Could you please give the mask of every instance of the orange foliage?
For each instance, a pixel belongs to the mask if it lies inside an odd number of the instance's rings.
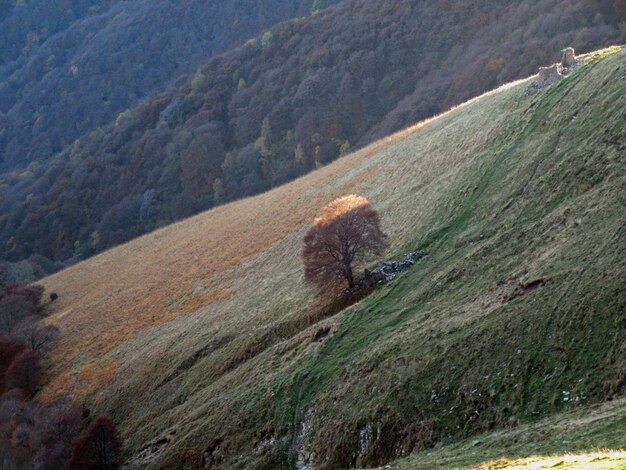
[[[315,224],[319,226],[330,223],[336,219],[349,213],[369,206],[369,202],[366,198],[352,194],[352,195],[345,196],[334,200],[322,209],[322,214],[315,219]]]
[[[382,255],[387,246],[386,235],[381,231],[379,218],[377,212],[372,208],[366,198],[354,195],[349,195],[334,200],[322,209],[322,214],[315,219],[315,224],[307,233],[304,239],[304,248],[302,254],[304,260],[305,278],[324,292],[334,286],[339,279],[347,281],[349,290],[355,286],[355,280],[353,271],[356,263],[361,263],[367,260],[371,255]]]

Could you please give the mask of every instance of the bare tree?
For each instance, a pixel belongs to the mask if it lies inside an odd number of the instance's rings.
[[[38,434],[39,448],[35,458],[36,466],[39,470],[51,470],[65,468],[72,454],[71,443],[78,433],[82,422],[82,411],[80,406],[68,397],[62,397],[46,405],[39,406],[34,416],[35,424]]]
[[[70,398],[63,396],[50,403],[40,406],[35,416],[35,421],[42,444],[52,447],[55,443],[61,443],[69,448],[73,439],[77,436],[82,420],[82,410],[80,406]]]
[[[356,265],[363,263],[374,256],[381,256],[388,245],[386,236],[381,230],[379,217],[366,198],[354,195],[350,195],[334,200],[322,209],[322,215],[315,219],[314,226],[309,230],[304,239],[303,257],[305,269],[305,279],[322,291],[338,281],[346,281],[349,289],[353,288],[355,284],[354,270]]]
[[[58,336],[59,330],[56,326],[43,324],[39,316],[35,315],[30,315],[20,322],[11,333],[11,336],[24,343],[34,351],[36,351],[53,342]]]
[[[22,390],[15,389],[0,395],[0,468],[7,469],[32,468],[32,459],[36,451],[37,441],[33,417],[36,406],[33,401],[25,401]]]

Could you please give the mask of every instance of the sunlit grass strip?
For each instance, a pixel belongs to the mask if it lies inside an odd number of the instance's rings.
[[[466,467],[466,470],[497,470],[501,469],[514,470],[526,470],[554,468],[563,469],[626,469],[626,452],[622,451],[608,450],[578,454],[564,454],[552,456],[543,456],[512,460],[500,459],[483,464],[476,467]]]
[[[610,55],[618,52],[626,46],[620,45],[615,45],[599,50],[590,52],[576,57],[580,60],[586,61],[587,60],[599,60],[606,57]]]

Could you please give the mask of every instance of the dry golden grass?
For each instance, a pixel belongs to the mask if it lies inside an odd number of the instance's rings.
[[[468,467],[466,470],[534,470],[554,468],[565,470],[604,470],[613,469],[617,470],[626,468],[626,452],[612,451],[596,452],[580,454],[565,454],[547,457],[536,457],[524,459],[513,459],[515,460],[502,459],[486,463],[476,467]]]
[[[83,397],[91,395],[96,391],[98,387],[110,385],[114,382],[116,370],[118,366],[116,361],[111,358],[105,358],[101,361],[92,361],[80,369],[76,375],[77,387],[73,392],[76,396]]]
[[[144,334],[162,336],[164,343],[143,352],[142,362],[166,353],[164,342],[181,329],[191,328],[195,334],[232,328],[238,332],[274,321],[313,304],[313,295],[304,284],[299,253],[302,235],[322,207],[333,199],[349,193],[364,194],[381,214],[383,226],[392,241],[392,249],[402,246],[404,238],[418,229],[421,220],[428,220],[447,184],[463,177],[464,166],[472,162],[475,150],[490,136],[476,135],[482,120],[498,121],[493,110],[501,106],[500,101],[490,101],[490,106],[476,106],[483,98],[478,98],[460,107],[399,132],[286,185],[255,197],[233,202],[151,233],[42,280],[47,292],[58,292],[60,298],[52,305],[50,321],[61,329],[61,338],[51,357],[50,381],[41,394],[44,399],[82,388],[81,370],[89,370],[89,386],[79,393],[86,395],[97,389],[97,378],[102,376],[102,386],[111,381],[111,369],[101,361],[108,354],[119,354],[119,363],[126,363],[140,353],[115,351],[121,346],[135,351],[139,346],[131,341]],[[441,146],[452,122],[458,135],[472,135],[465,145],[453,152]],[[427,130],[418,150],[406,137]],[[406,187],[417,188],[410,196],[423,202],[417,206],[407,199]],[[143,337],[137,340],[145,349],[151,340]],[[187,323],[175,320],[196,312]],[[509,85],[486,95],[496,95],[513,85]],[[454,117],[469,108],[462,120]],[[88,357],[83,361],[77,361],[79,355]],[[385,152],[391,146],[395,147],[392,153]],[[166,324],[171,326],[164,330],[158,328]]]
[[[383,143],[369,147],[297,181],[260,196],[235,202],[162,229],[102,254],[47,278],[42,281],[48,292],[58,292],[59,298],[51,310],[51,321],[61,329],[61,339],[50,360],[55,365],[50,372],[51,380],[41,397],[48,397],[85,387],[72,364],[80,353],[88,353],[91,358],[80,370],[94,371],[104,368],[97,362],[103,355],[147,329],[156,327],[180,315],[208,308],[212,303],[241,298],[241,283],[255,283],[259,279],[250,279],[245,261],[261,253],[265,253],[289,234],[300,231],[312,220],[319,208],[332,199],[361,186],[381,170],[355,171],[365,159],[375,154]],[[106,366],[101,374],[90,373],[90,385],[80,393],[89,395],[96,387],[93,377],[102,376],[105,382],[110,381],[110,367]],[[219,307],[211,311],[212,320],[217,324],[222,318]],[[328,185],[332,180],[341,181],[340,185]]]

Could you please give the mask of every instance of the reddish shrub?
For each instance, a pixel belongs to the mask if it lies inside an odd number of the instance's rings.
[[[12,340],[0,338],[0,394],[9,389],[6,386],[6,373],[16,357],[18,355],[26,349],[26,346],[22,343]]]
[[[34,352],[30,350],[26,350],[17,355],[7,370],[6,375],[6,387],[8,390],[15,388],[21,389],[26,397],[32,396],[40,385],[42,373],[38,355]]]
[[[123,444],[120,435],[111,419],[106,416],[100,416],[82,433],[72,442],[72,455],[68,465],[68,470],[110,470],[118,467],[121,452]]]
[[[15,284],[9,284],[4,286],[0,292],[0,299],[11,296],[17,296],[24,299],[36,308],[40,305],[42,296],[44,291],[43,287],[38,285],[32,286],[22,286]]]

